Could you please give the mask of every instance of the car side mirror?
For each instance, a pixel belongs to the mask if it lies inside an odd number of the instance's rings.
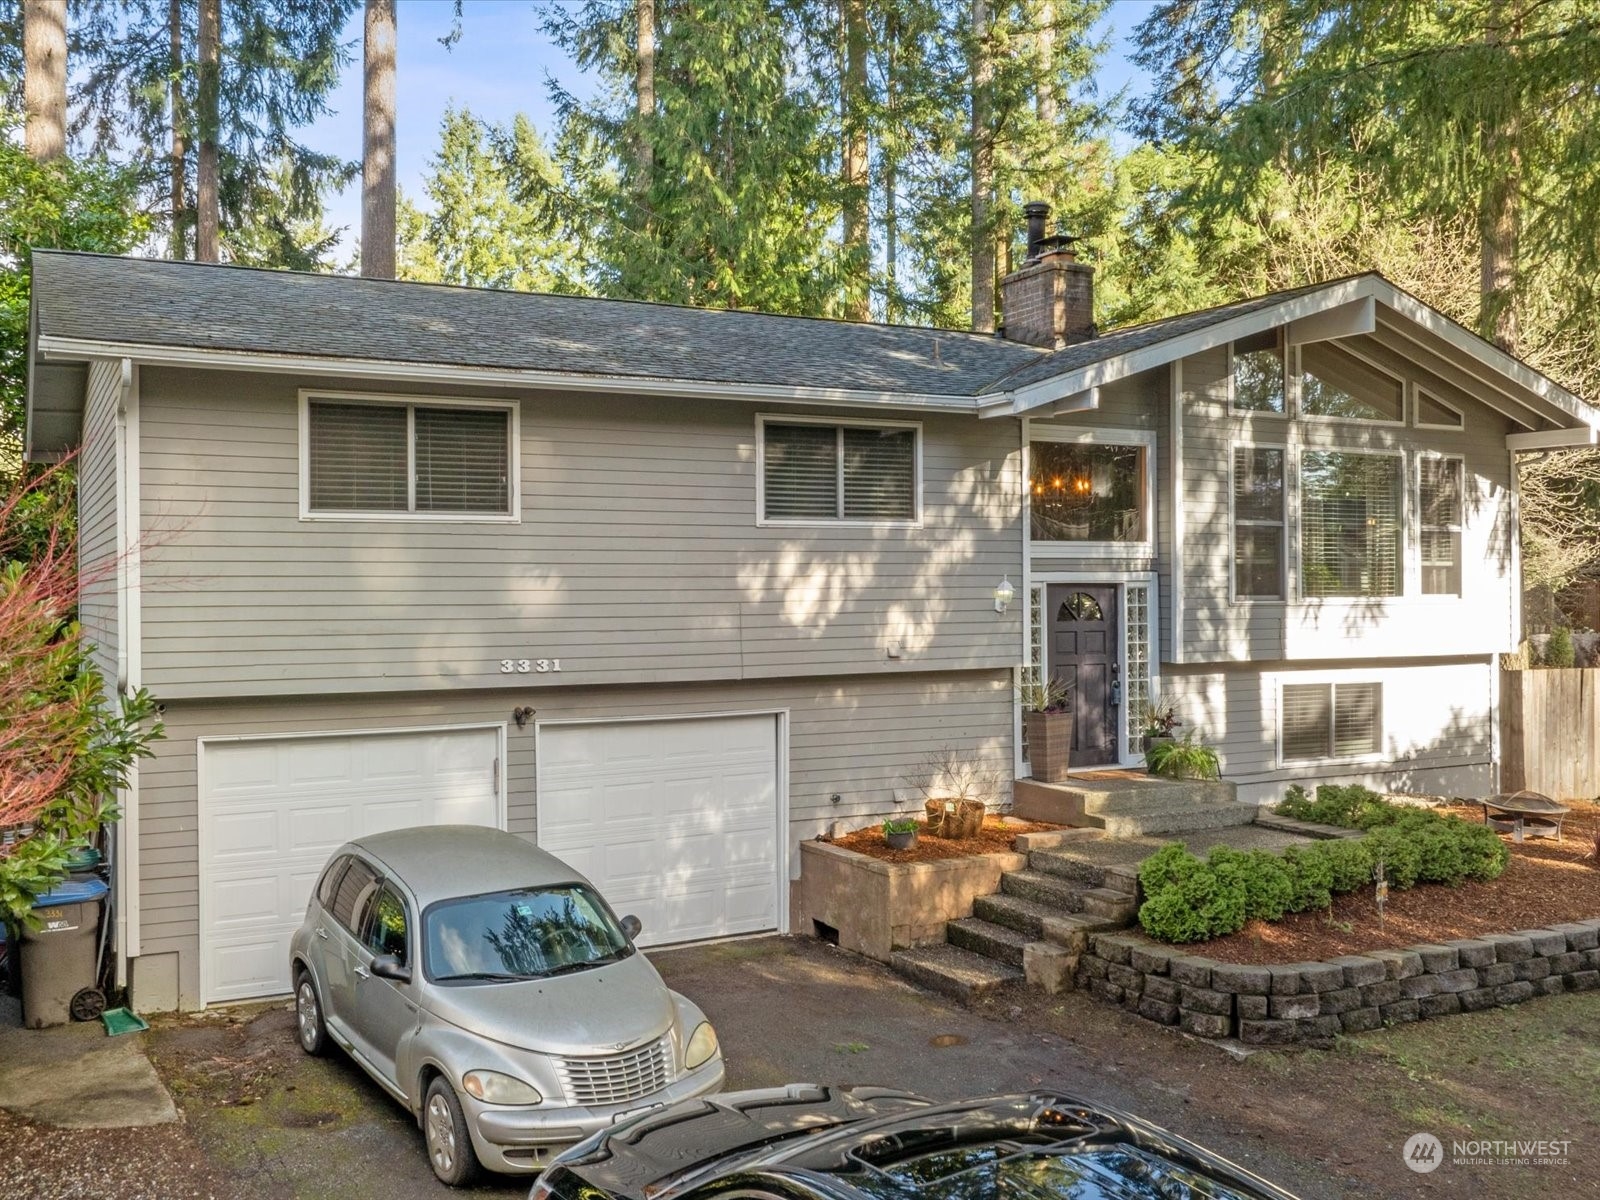
[[[630,941],[636,939],[642,931],[642,924],[639,918],[633,915],[625,915],[620,922],[620,927]]]
[[[397,955],[389,954],[375,957],[370,967],[372,975],[401,983],[409,983],[412,978],[412,970],[401,962]]]

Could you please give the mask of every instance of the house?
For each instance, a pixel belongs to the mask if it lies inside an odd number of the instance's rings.
[[[36,461],[79,447],[83,626],[109,682],[159,697],[168,734],[128,787],[116,841],[118,961],[142,1010],[185,1008],[287,991],[287,939],[328,851],[358,832],[431,820],[501,824],[564,856],[643,922],[647,945],[786,928],[799,841],[896,811],[928,754],[949,745],[1019,779],[1027,774],[1014,682],[1023,669],[1075,678],[1077,765],[1137,764],[1140,708],[1159,692],[1212,745],[1244,798],[1274,800],[1290,782],[1361,779],[1423,791],[1485,793],[1496,785],[1496,655],[1519,640],[1514,452],[1595,441],[1600,413],[1374,274],[1342,279],[1106,334],[1092,329],[1092,273],[1035,213],[1028,262],[1004,281],[1005,336],[50,252],[35,256],[27,443]]]

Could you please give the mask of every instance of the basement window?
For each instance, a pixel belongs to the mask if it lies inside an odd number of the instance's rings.
[[[1287,684],[1281,687],[1280,762],[1284,763],[1370,758],[1380,753],[1382,730],[1382,684],[1374,682]]]
[[[302,515],[366,518],[515,519],[516,485],[515,409],[512,404],[464,404],[448,401],[394,402],[352,397],[307,397],[303,402]]]

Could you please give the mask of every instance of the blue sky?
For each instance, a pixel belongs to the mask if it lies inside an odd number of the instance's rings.
[[[507,121],[519,111],[527,113],[542,132],[553,123],[547,78],[554,76],[565,88],[582,96],[589,88],[583,76],[543,33],[531,0],[465,0],[461,39],[448,51],[439,41],[452,28],[453,16],[450,0],[398,0],[398,172],[401,189],[415,198],[437,143],[440,121],[447,106],[467,107],[484,120]],[[310,146],[355,162],[361,155],[361,12],[359,6],[345,32],[354,56],[329,104],[333,111],[303,133]],[[1111,44],[1098,85],[1104,95],[1113,93],[1131,79],[1132,69],[1126,59],[1127,35],[1153,4],[1150,0],[1113,0],[1106,22]],[[329,224],[348,228],[342,246],[349,251],[360,222],[359,181],[329,201]]]

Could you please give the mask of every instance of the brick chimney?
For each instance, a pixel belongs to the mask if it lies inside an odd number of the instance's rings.
[[[1027,218],[1028,252],[1022,267],[1001,279],[1002,331],[1005,338],[1054,350],[1096,336],[1093,320],[1093,266],[1078,262],[1071,246],[1077,239],[1069,235],[1047,234],[1050,212],[1049,204],[1031,201],[1023,208]]]

